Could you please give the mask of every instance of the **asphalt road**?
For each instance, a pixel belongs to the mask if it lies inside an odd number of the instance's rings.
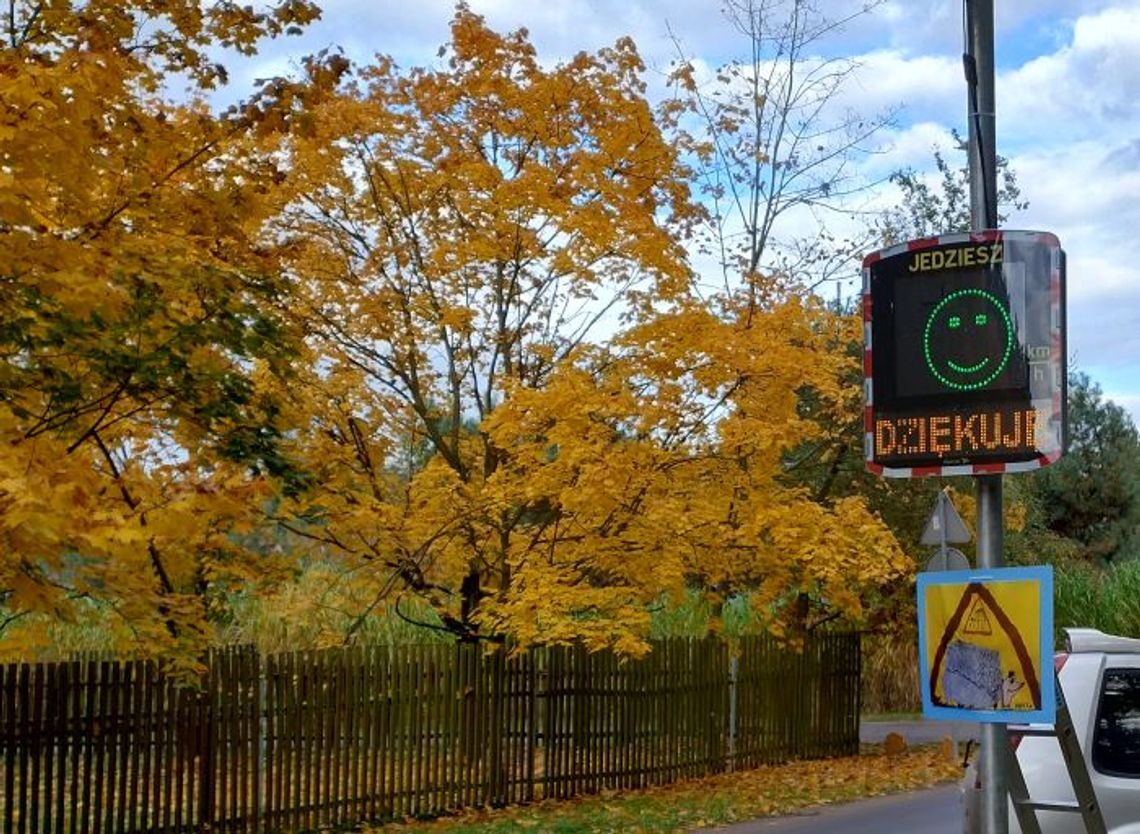
[[[721,834],[962,834],[962,808],[958,785],[948,785],[927,790],[865,800],[847,804],[812,808],[795,815],[768,818],[707,830]]]
[[[812,808],[790,816],[767,818],[711,830],[723,834],[861,834],[962,834],[962,808],[959,787],[955,784],[927,790],[885,797],[879,797],[847,804]],[[865,743],[881,743],[889,732],[898,732],[911,744],[936,743],[952,732],[958,742],[977,737],[979,725],[973,722],[926,721],[920,720],[864,722],[860,726],[860,740]]]

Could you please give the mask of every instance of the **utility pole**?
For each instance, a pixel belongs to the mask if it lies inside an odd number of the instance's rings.
[[[972,228],[976,230],[997,227],[996,132],[994,82],[994,19],[993,0],[964,0],[967,26],[964,65],[968,89],[970,198]],[[1004,724],[983,723],[980,731],[983,781],[981,800],[982,834],[1008,834],[1007,794],[1008,790],[1004,751],[1008,744],[1008,733]],[[976,475],[978,569],[1002,567],[1004,563],[1002,475]]]

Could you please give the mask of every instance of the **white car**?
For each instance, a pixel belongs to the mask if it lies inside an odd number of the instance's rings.
[[[1066,649],[1055,656],[1055,665],[1083,755],[1109,834],[1140,834],[1140,640],[1108,635],[1094,629],[1066,629]],[[1074,801],[1074,794],[1056,737],[1025,737],[1016,742],[1017,757],[1032,799],[1040,801]],[[980,834],[980,776],[974,764],[970,764],[963,782],[965,834]],[[1042,834],[1084,834],[1085,829],[1079,812],[1037,811]],[[1011,803],[1009,807],[1009,834],[1022,834]]]

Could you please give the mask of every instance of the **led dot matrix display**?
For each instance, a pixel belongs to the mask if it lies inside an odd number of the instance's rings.
[[[927,370],[949,389],[961,391],[978,390],[994,382],[1008,366],[1015,340],[1015,325],[1004,301],[995,293],[982,289],[967,288],[953,291],[936,304],[928,314],[923,332],[923,353]],[[987,308],[985,312],[972,312],[962,316],[962,308],[979,304]],[[978,333],[987,334],[991,329],[996,335],[996,345],[994,337],[978,337]]]
[[[1047,233],[996,231],[912,241],[871,255],[864,262],[866,433],[868,467],[884,475],[967,474],[972,466],[991,472],[996,464],[1012,464],[1012,471],[1045,465],[1060,456],[1064,445],[1064,351],[1063,314],[1064,256],[1055,237]]]

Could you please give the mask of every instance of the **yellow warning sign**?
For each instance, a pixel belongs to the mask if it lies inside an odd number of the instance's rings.
[[[952,572],[919,575],[920,647],[924,708],[974,712],[1031,713],[1051,708],[1053,695],[1051,650],[1052,610],[1051,571],[1047,568],[1023,568],[978,572]],[[1032,720],[1015,714],[1010,720]]]

